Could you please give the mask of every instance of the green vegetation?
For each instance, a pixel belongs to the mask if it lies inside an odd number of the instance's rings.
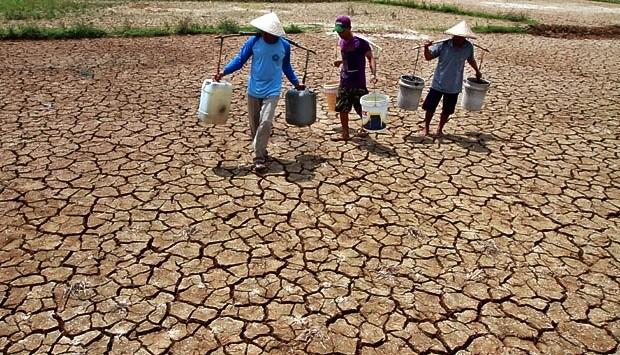
[[[4,29],[0,28],[0,39],[32,39],[36,40],[43,39],[63,39],[113,37],[145,37],[175,35],[210,34],[223,34],[236,33],[246,31],[254,31],[254,27],[241,26],[234,21],[225,19],[214,26],[198,24],[186,18],[179,21],[175,26],[157,27],[132,27],[128,24],[118,28],[110,29],[105,29],[97,27],[89,23],[79,23],[71,26],[51,27],[45,27],[33,24],[17,26],[12,26]],[[286,33],[301,33],[305,30],[298,25],[292,24],[285,28]]]
[[[404,7],[423,10],[455,14],[467,16],[508,21],[534,24],[535,20],[522,13],[491,13],[479,11],[466,10],[454,5],[447,4],[443,4],[428,3],[424,1],[410,0],[368,0],[372,3]]]
[[[32,24],[16,27],[10,27],[0,30],[0,39],[52,39],[75,38],[95,38],[107,36],[107,31],[95,27],[89,24],[79,23],[75,25],[67,27],[63,26],[64,27],[47,28]]]
[[[28,20],[51,19],[63,16],[69,13],[84,12],[86,9],[109,6],[115,3],[112,1],[88,1],[66,0],[0,0],[0,14],[7,20]]]
[[[216,29],[216,33],[228,34],[237,33],[241,31],[250,31],[254,28],[250,27],[242,27],[237,23],[234,21],[226,19],[224,19],[217,24],[215,28]]]
[[[492,25],[477,25],[472,27],[472,30],[477,33],[525,33],[527,29],[527,26],[514,26]]]
[[[47,20],[84,12],[90,9],[116,5],[123,0],[0,0],[0,15],[9,20],[19,20],[21,24],[0,28],[0,39],[58,39],[81,38],[116,37],[136,37],[203,34],[223,34],[236,33],[242,31],[254,31],[254,27],[242,26],[232,20],[225,19],[214,25],[206,25],[193,21],[189,18],[185,18],[172,25],[168,25],[161,27],[134,27],[128,24],[115,28],[101,28],[89,23],[79,22],[68,26],[64,25],[49,27],[37,24],[36,20]],[[414,0],[362,0],[362,2],[399,6],[423,10],[442,12],[489,19],[503,20],[533,25],[535,21],[521,13],[490,13],[467,10],[454,5]],[[526,31],[526,26],[482,25],[477,25],[473,27],[474,32],[491,33],[521,33]],[[313,26],[301,26],[292,24],[285,27],[285,31],[290,34],[302,33]],[[596,0],[615,3],[620,3],[620,0]]]
[[[620,4],[620,0],[592,0],[590,1],[601,2],[617,4]]]
[[[285,26],[284,29],[287,34],[294,34],[303,33],[304,31],[301,27],[295,24],[290,24],[292,25]]]
[[[124,26],[124,27],[110,31],[106,31],[106,37],[155,37],[166,36],[174,34],[172,30],[168,27],[161,28],[159,27],[149,27],[137,28],[129,26]],[[73,38],[79,38],[78,36]]]

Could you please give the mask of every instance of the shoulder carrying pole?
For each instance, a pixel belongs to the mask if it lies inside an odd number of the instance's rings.
[[[474,46],[486,52],[490,52],[488,49],[484,48],[483,47],[472,42],[471,42]],[[441,40],[435,41],[433,41],[433,44],[444,42],[450,39],[451,38],[446,38]],[[415,50],[423,47],[423,45],[419,45],[413,48]]]
[[[225,38],[236,37],[247,36],[251,36],[258,35],[258,33],[254,32],[239,32],[239,33],[223,35],[217,36],[216,38],[221,40],[222,42]],[[316,54],[316,52],[301,45],[288,38],[284,37],[281,37],[285,40],[294,46],[307,51],[311,53]]]
[[[290,39],[283,37],[283,39],[284,39],[290,43],[290,44],[299,48],[305,50],[310,53],[315,54],[316,54],[316,52],[310,49],[304,47],[298,44]]]
[[[306,51],[306,57],[304,71],[304,75],[302,80],[302,84],[305,84],[306,79],[307,75],[307,71],[309,62],[309,57],[311,52],[310,51]]]
[[[255,36],[259,34],[255,32],[241,32],[237,33],[217,36],[216,38],[220,40],[220,44],[218,61],[217,68],[217,73],[220,73],[221,62],[222,56],[222,52],[224,39],[233,37],[250,36]],[[292,40],[285,37],[281,37],[292,45],[306,51],[306,58],[304,71],[304,75],[302,81],[304,84],[307,76],[307,71],[309,60],[310,53],[315,54],[317,53],[315,51],[304,47],[297,43]]]
[[[221,66],[222,54],[224,38],[222,36],[220,39],[219,55],[218,58],[217,69],[216,74],[218,74],[219,76]]]

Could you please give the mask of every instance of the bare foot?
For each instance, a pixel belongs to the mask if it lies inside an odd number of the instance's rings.
[[[331,140],[336,142],[341,141],[347,141],[349,140],[349,136],[347,135],[344,135],[340,136],[335,136],[331,138]]]
[[[368,133],[362,129],[360,129],[356,132],[355,136],[358,137],[367,137],[368,135]]]
[[[442,138],[443,136],[443,132],[441,131],[437,131],[434,135],[434,137],[438,138]]]
[[[426,129],[422,129],[419,133],[419,135],[424,136],[429,136],[429,131]]]

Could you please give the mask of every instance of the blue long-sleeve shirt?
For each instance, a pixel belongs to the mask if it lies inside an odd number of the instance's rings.
[[[282,71],[293,85],[298,85],[299,82],[290,62],[290,44],[285,40],[280,38],[273,44],[268,43],[261,37],[256,36],[249,39],[245,43],[236,57],[231,60],[225,67],[223,73],[227,75],[242,68],[251,56],[252,60],[248,84],[248,95],[258,98],[266,98],[280,95],[282,84]]]

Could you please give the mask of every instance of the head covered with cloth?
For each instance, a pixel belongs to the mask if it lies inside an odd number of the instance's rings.
[[[333,31],[337,33],[339,37],[338,45],[336,50],[340,57],[334,61],[334,65],[340,68],[340,82],[336,100],[336,104],[335,111],[338,112],[342,127],[342,134],[333,138],[333,140],[343,140],[345,141],[349,139],[349,113],[353,108],[361,118],[362,114],[360,100],[362,96],[368,93],[366,85],[366,61],[368,61],[372,74],[374,82],[376,82],[376,63],[371,46],[368,41],[361,37],[354,35],[352,31],[351,18],[345,15],[341,15],[336,17]],[[363,135],[363,130],[359,130],[357,135]]]

